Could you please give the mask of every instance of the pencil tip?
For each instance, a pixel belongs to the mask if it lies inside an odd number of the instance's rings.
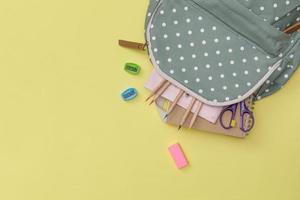
[[[167,113],[164,117],[164,119],[167,119],[168,118],[168,114]]]
[[[178,128],[179,131],[182,127],[181,124]]]

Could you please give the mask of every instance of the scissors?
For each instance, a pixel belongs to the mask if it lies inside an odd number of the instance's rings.
[[[242,101],[242,102],[229,106],[222,111],[220,115],[220,120],[221,126],[225,129],[230,129],[235,127],[236,126],[236,122],[235,120],[237,112],[238,105],[240,104],[240,120],[239,124],[240,128],[243,132],[249,132],[254,126],[254,116],[252,111],[247,107],[246,102],[247,101]],[[230,121],[227,123],[225,123],[224,118],[225,120],[225,115],[228,113],[232,114],[231,115]]]

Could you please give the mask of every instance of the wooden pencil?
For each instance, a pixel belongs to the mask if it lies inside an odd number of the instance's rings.
[[[195,103],[196,100],[193,96],[191,102],[186,111],[182,119],[178,129],[179,131],[181,129],[185,122],[193,107]]]
[[[203,104],[202,103],[198,101],[198,105],[196,110],[190,123],[189,128],[192,128],[197,118],[198,117],[201,110]]]
[[[165,116],[165,120],[168,116],[174,109],[181,98],[185,93],[183,90],[180,90],[179,94],[177,95],[174,101],[168,111],[166,115]]]
[[[161,89],[157,92],[152,100],[149,105],[153,104],[166,90],[171,84],[170,82],[166,82]]]
[[[155,88],[151,93],[147,99],[144,101],[147,101],[157,93],[158,90],[159,92],[159,89],[168,81],[164,79],[165,80],[161,81],[161,83],[156,87]]]

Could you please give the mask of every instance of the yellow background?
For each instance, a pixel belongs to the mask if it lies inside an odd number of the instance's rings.
[[[257,122],[255,129],[245,140],[194,131],[184,130],[179,134],[176,128],[162,123],[155,108],[147,106],[144,101],[148,93],[143,86],[152,69],[146,54],[118,47],[116,42],[120,38],[143,42],[143,25],[148,1],[144,0],[107,1],[101,0],[53,0],[49,1],[33,0],[3,0],[0,4],[0,186],[0,199],[9,200],[152,200],[160,199],[187,200],[281,200],[300,200],[300,133],[299,129],[300,71],[295,75],[284,89],[270,98],[265,99],[257,104],[255,115]],[[167,146],[175,142],[180,142],[191,164],[187,169],[177,170],[167,151]],[[128,86],[136,87],[140,93],[139,97],[132,102],[126,103],[120,99],[120,92]],[[138,76],[129,75],[123,71],[123,64],[128,61],[139,63],[142,67],[142,73]]]

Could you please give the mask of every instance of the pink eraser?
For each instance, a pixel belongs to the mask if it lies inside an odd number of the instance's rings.
[[[179,143],[172,145],[168,148],[170,153],[176,164],[177,168],[181,169],[182,168],[186,167],[188,164],[188,162],[185,156]]]

